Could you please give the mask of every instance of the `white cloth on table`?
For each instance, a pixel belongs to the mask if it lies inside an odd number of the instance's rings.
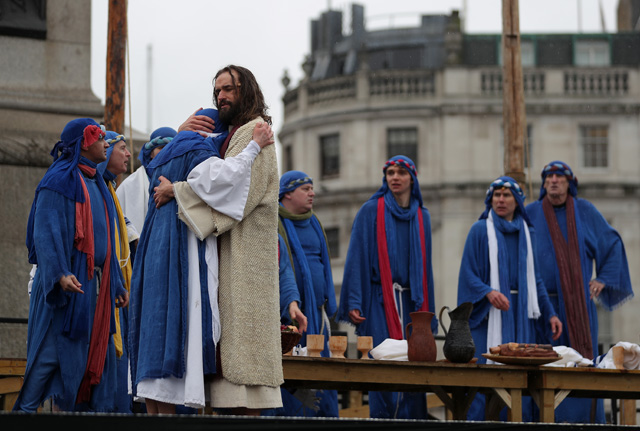
[[[408,361],[408,347],[407,340],[399,340],[387,338],[381,343],[369,352],[374,359],[385,360],[404,361]]]
[[[572,348],[567,346],[554,346],[553,349],[562,358],[559,360],[545,365],[543,366],[564,367],[588,367],[593,365],[593,361],[583,357],[579,352]]]
[[[623,347],[624,353],[623,365],[626,370],[633,370],[640,369],[640,347],[638,344],[627,342],[618,342],[614,347]],[[613,358],[613,347],[604,356],[600,357],[599,363],[596,366],[597,368],[616,369]]]

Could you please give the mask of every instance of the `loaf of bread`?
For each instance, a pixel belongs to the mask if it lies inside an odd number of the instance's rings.
[[[491,354],[504,356],[523,357],[558,357],[558,354],[555,352],[550,344],[531,344],[515,343],[507,343],[496,346],[489,349]]]

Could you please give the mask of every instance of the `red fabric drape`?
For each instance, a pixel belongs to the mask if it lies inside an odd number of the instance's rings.
[[[566,211],[568,242],[564,237],[558,224],[552,204],[547,199],[543,199],[543,211],[549,230],[555,253],[556,261],[558,268],[566,316],[566,320],[571,347],[580,353],[584,358],[593,359],[593,349],[583,281],[579,245],[578,241],[573,197],[569,194],[566,203]]]
[[[391,270],[389,261],[385,221],[385,206],[384,197],[379,197],[377,203],[377,219],[376,232],[378,248],[378,257],[383,297],[383,301],[386,320],[390,338],[401,340],[403,338],[402,333],[402,328],[395,302]],[[418,218],[420,233],[421,252],[423,265],[422,281],[423,295],[423,301],[419,311],[428,311],[429,307],[429,301],[427,275],[426,252],[426,241],[423,220],[423,216],[419,207],[418,209]]]

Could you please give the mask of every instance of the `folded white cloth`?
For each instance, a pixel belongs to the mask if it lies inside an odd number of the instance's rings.
[[[624,348],[624,354],[623,365],[625,369],[630,370],[640,369],[640,347],[638,344],[627,342],[618,342],[614,347],[620,346]],[[616,369],[613,359],[612,347],[604,356],[599,358],[599,362],[596,366],[597,368]]]
[[[554,346],[553,348],[555,352],[562,357],[560,360],[547,364],[544,366],[563,367],[587,367],[593,365],[593,361],[583,357],[579,352],[572,348],[567,346]]]
[[[402,361],[408,361],[408,345],[406,340],[386,339],[385,340],[369,352],[374,359]]]

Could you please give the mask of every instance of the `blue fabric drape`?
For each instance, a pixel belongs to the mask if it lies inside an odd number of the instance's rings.
[[[187,226],[177,218],[177,203],[173,200],[157,209],[153,200],[154,188],[159,184],[158,177],[163,176],[172,182],[186,180],[189,173],[196,165],[213,156],[219,157],[218,149],[211,139],[205,139],[195,132],[180,132],[151,162],[148,167],[152,173],[149,189],[148,211],[136,253],[132,278],[129,311],[129,352],[131,360],[131,372],[134,395],[138,383],[144,379],[156,379],[171,376],[182,378],[185,372],[184,353],[186,334],[188,274]],[[203,349],[205,374],[215,374],[215,357],[210,357],[215,350],[211,336],[210,307],[202,307],[203,313]],[[204,242],[198,241],[202,289],[202,304],[209,304],[206,286],[206,263],[204,259]]]

